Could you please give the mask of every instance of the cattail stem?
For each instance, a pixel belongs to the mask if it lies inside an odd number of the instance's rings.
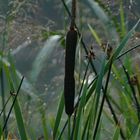
[[[75,23],[76,13],[76,0],[72,0],[72,5],[71,14],[72,12],[71,24],[70,28],[74,28],[75,27]]]
[[[71,130],[71,118],[72,117],[68,116],[68,140],[70,140]]]

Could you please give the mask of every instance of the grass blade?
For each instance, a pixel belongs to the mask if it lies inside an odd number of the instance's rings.
[[[57,134],[59,125],[62,117],[62,115],[64,108],[64,96],[63,91],[61,97],[59,104],[56,118],[53,132],[53,139],[55,139]]]
[[[14,108],[16,120],[20,136],[21,140],[27,140],[27,136],[26,131],[24,124],[24,123],[21,111],[18,99],[16,98],[14,105]],[[9,72],[11,72],[7,66],[3,67],[5,68],[6,75],[9,82],[10,87],[11,91],[15,93],[16,89],[15,91],[15,86],[17,86],[17,85],[14,85],[14,83],[11,78],[11,73]],[[15,99],[13,96],[13,101],[14,103],[14,99]],[[18,82],[16,81],[15,81],[15,84]],[[19,92],[18,90],[17,93]]]
[[[134,137],[134,140],[138,140],[139,138],[140,126],[139,124],[138,127]]]
[[[86,82],[83,88],[83,91],[80,102],[79,103],[77,115],[76,119],[76,123],[75,128],[72,129],[76,130],[74,132],[74,139],[79,139],[80,135],[79,134],[81,127],[80,128],[81,124],[80,125],[81,121],[81,117],[83,116],[82,113],[83,108],[84,109],[86,101],[86,94],[87,88],[87,84]]]
[[[96,98],[95,103],[95,110],[97,111],[98,109],[99,102],[100,96],[102,94],[100,94],[102,87],[102,83],[104,75],[105,68],[105,64],[106,60],[105,58],[102,63],[101,69],[99,75],[98,79],[97,80],[96,88],[95,93]],[[95,114],[96,115],[97,112]]]
[[[120,3],[120,11],[121,25],[121,38],[123,38],[126,34],[125,20],[124,15],[123,2],[123,0],[121,0]]]
[[[41,120],[44,134],[44,139],[47,140],[49,139],[48,134],[47,127],[46,118],[46,114],[43,108],[40,109],[41,116]]]
[[[107,96],[106,97],[108,85],[110,77],[111,70],[112,66],[112,63],[110,63],[110,65],[107,76],[105,87],[104,93],[102,99],[101,104],[99,109],[99,113],[98,114],[96,123],[95,127],[94,136],[93,134],[93,139],[95,139],[98,132],[98,128],[100,123],[100,120],[102,113],[105,100],[105,99]]]
[[[101,42],[101,41],[96,32],[91,26],[91,25],[88,24],[88,26],[93,36],[99,45],[100,47],[102,43]]]
[[[112,140],[119,140],[120,128],[117,126],[114,133],[113,138]]]

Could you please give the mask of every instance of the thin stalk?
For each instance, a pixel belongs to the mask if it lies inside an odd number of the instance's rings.
[[[14,99],[9,111],[6,119],[2,130],[3,130],[3,133],[7,125],[7,123],[9,119],[10,115],[15,103],[20,90],[24,77],[22,77],[21,81],[18,88],[17,92]]]
[[[70,140],[71,130],[71,118],[72,117],[68,116],[68,140]]]
[[[11,97],[11,94],[5,103],[4,106],[4,108],[3,106],[1,113],[0,111],[0,116],[1,116],[5,109],[7,104],[8,104],[9,101]]]
[[[115,100],[112,96],[108,95],[108,97],[111,102],[118,110],[118,111],[122,112],[122,108],[118,105],[116,99]]]
[[[67,120],[64,125],[58,138],[58,140],[61,140],[62,135],[68,123],[68,120]]]

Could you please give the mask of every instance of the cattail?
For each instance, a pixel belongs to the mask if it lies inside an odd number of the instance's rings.
[[[75,83],[74,74],[75,60],[75,56],[77,40],[77,31],[73,28],[71,27],[67,34],[66,39],[66,46],[65,63],[65,73],[64,86],[64,90],[65,106],[65,110],[67,114],[71,116],[74,110],[74,104],[75,88]]]

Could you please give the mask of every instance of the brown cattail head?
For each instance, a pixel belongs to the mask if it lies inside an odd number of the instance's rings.
[[[65,110],[67,114],[71,116],[74,110],[74,104],[75,88],[75,83],[74,74],[75,60],[75,56],[77,40],[77,31],[73,28],[71,28],[68,32],[66,38],[66,47],[65,64],[65,73],[64,86],[64,90],[65,106]]]

